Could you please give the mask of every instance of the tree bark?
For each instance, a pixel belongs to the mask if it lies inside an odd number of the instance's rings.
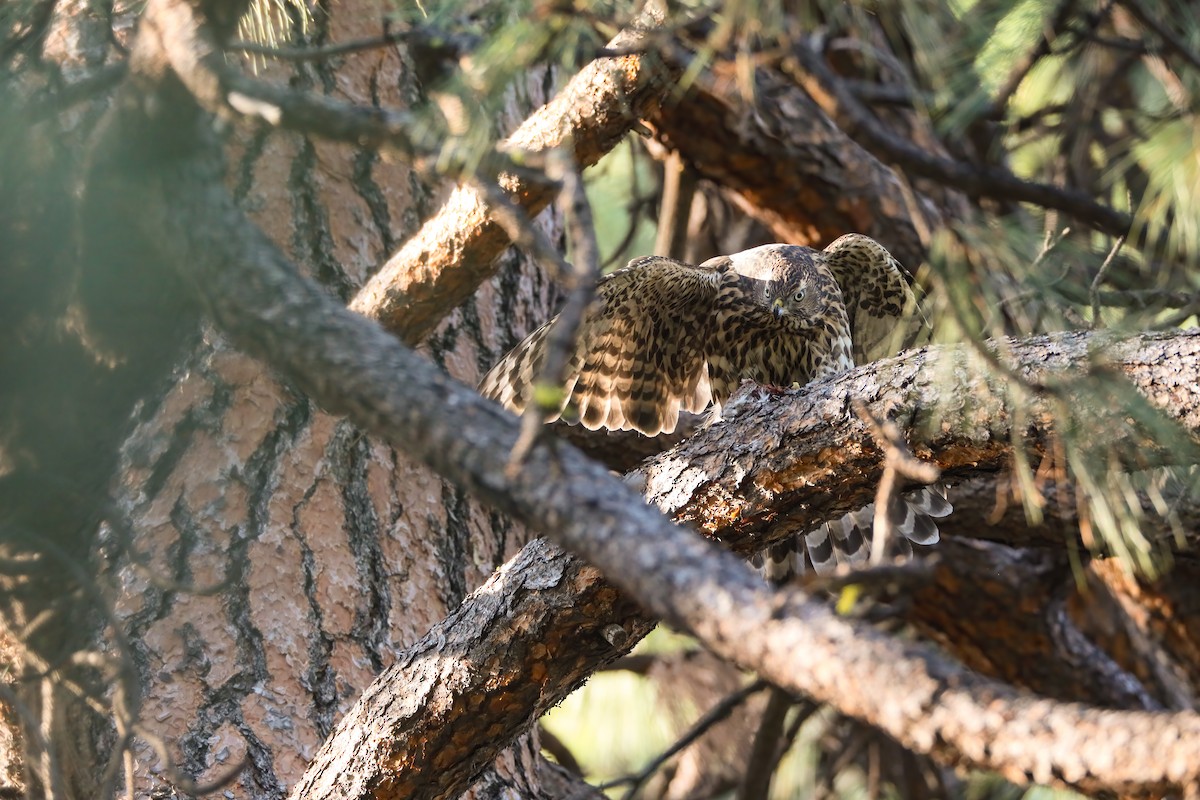
[[[1156,791],[1185,779],[1193,747],[1200,747],[1200,724],[1187,714],[1164,720],[1131,712],[1103,716],[1091,710],[1049,706],[950,666],[924,649],[881,638],[831,616],[818,605],[793,597],[780,606],[735,559],[670,527],[644,507],[631,506],[626,492],[594,465],[561,447],[552,459],[536,446],[519,476],[508,476],[504,464],[516,438],[516,423],[410,356],[372,327],[345,314],[291,276],[287,263],[238,218],[217,191],[194,182],[186,171],[164,177],[194,205],[146,220],[146,232],[170,231],[159,245],[179,252],[178,262],[203,269],[197,282],[217,320],[239,344],[265,354],[311,396],[410,446],[434,467],[513,516],[585,553],[652,611],[698,635],[710,648],[796,691],[804,692],[882,728],[908,747],[966,765],[995,769],[1009,776],[1095,788]],[[722,481],[706,479],[707,506],[721,508],[723,539],[748,532],[753,509],[767,497],[800,493],[830,458],[788,465],[761,457],[751,466],[726,448],[722,479],[750,487],[749,499],[711,489]],[[1185,370],[1197,336],[1147,337],[1110,349],[1109,360],[1125,358],[1135,383],[1193,432],[1199,419],[1193,382],[1160,368],[1164,361]],[[935,392],[934,370],[914,366],[931,356],[926,352],[871,366],[816,389],[826,420],[842,417],[850,396],[867,397],[878,413],[913,407],[913,386]],[[995,464],[1011,450],[1011,439],[997,442],[1012,423],[1001,391],[993,389],[929,440],[943,465],[965,474],[969,461]],[[1063,369],[1086,353],[1086,338],[1067,336],[1049,339],[1035,354],[1039,363],[1015,366],[1016,374],[1037,385],[1050,365]],[[848,468],[871,462],[862,423],[832,460]],[[777,445],[788,423],[803,430],[785,405],[760,432],[768,450]],[[1150,749],[1115,756],[1100,743],[1118,731],[1136,734]],[[719,438],[765,405],[765,398],[748,397],[731,408],[730,424],[713,429]],[[704,470],[696,470],[680,491],[660,492],[657,502],[679,514]],[[1094,749],[1081,750],[1051,733],[1058,724],[1082,730]],[[224,220],[222,239],[178,224],[193,217]],[[255,307],[260,291],[290,309],[260,322]],[[963,722],[992,705],[982,729]],[[368,375],[408,374],[402,387]],[[1034,413],[1032,436],[1046,436],[1045,419]],[[1036,742],[1040,766],[1029,775],[1030,742]],[[317,331],[303,328],[290,320],[323,320]],[[905,387],[899,398],[881,390],[888,382]],[[872,389],[847,390],[856,378],[872,382]],[[662,477],[651,471],[648,483],[653,496]],[[823,505],[833,514],[847,510],[840,501]],[[837,487],[853,498],[853,477]],[[899,686],[916,688],[903,700],[895,696]],[[979,748],[981,740],[1003,743],[999,749]],[[770,481],[746,480],[749,468]],[[820,665],[840,662],[836,674]],[[1152,764],[1148,752],[1168,755]],[[983,387],[970,384],[972,398]]]
[[[655,485],[674,485],[680,493],[657,499],[678,519],[690,518],[710,527],[710,534],[743,553],[758,549],[768,539],[768,526],[751,524],[750,520],[791,513],[803,515],[802,528],[836,517],[845,510],[838,503],[817,503],[814,498],[853,497],[857,491],[867,499],[877,479],[878,457],[863,423],[844,415],[851,396],[868,398],[874,410],[891,409],[903,420],[907,408],[954,408],[956,404],[940,405],[930,393],[945,401],[948,389],[937,379],[946,373],[930,351],[921,351],[902,358],[874,364],[784,398],[751,390],[726,420],[651,462],[645,469],[653,493]],[[1200,401],[1193,372],[1200,370],[1200,335],[1182,334],[1140,337],[1119,345],[1109,355],[1111,364],[1122,371],[1158,405],[1195,435],[1200,426]],[[969,409],[958,403],[960,417],[940,415],[944,428],[931,436],[917,419],[905,431],[918,450],[939,464],[955,465],[960,477],[993,471],[1013,450],[1007,427],[1012,421],[1000,397],[982,401],[982,385],[968,382],[953,389],[955,396],[981,399],[982,403]],[[370,713],[375,725],[349,723],[341,727],[318,760],[365,749],[377,753],[382,746],[406,753],[407,732],[421,729],[411,718],[394,718],[390,727],[399,742],[380,735],[377,714],[410,708],[403,688],[418,676],[398,667],[386,682],[388,691],[398,691],[374,710],[356,709],[355,719]],[[1032,381],[1043,380],[1047,371],[1063,372],[1088,352],[1088,335],[1069,335],[1012,343],[1009,351],[1019,373]],[[852,716],[854,704],[904,707],[915,700],[906,687],[917,687],[915,674],[897,672],[890,692],[883,679],[871,680],[871,689],[845,687],[819,697]],[[392,775],[393,759],[382,758],[385,772],[359,779],[355,789],[323,782],[319,797],[394,796],[385,787],[423,785],[410,771],[430,776],[441,772],[434,764],[407,762]],[[1126,676],[1104,664],[1095,664],[1073,699],[1107,700],[1109,704],[1137,707],[1155,705],[1135,686],[1122,684]],[[1057,743],[1042,725],[1071,713],[1058,708],[1031,708],[1019,702],[995,719],[1001,725],[1035,723],[1042,732],[1026,743],[1028,747],[1053,749]],[[697,574],[696,580],[720,596],[712,601],[694,595],[676,596],[676,602],[700,604],[706,619],[722,619],[751,604],[747,596],[721,603],[726,576],[714,584]],[[492,684],[507,685],[506,674],[525,675],[537,665],[520,659],[491,667],[483,676],[488,683],[454,689],[464,699]],[[935,753],[955,763],[1004,769],[1006,761],[999,756],[952,752],[952,746],[931,747],[936,738],[927,738],[918,750]],[[777,653],[781,663],[774,675],[782,684],[811,694],[812,684],[799,688],[797,678],[815,668],[797,663],[758,635],[759,645]],[[556,702],[574,685],[575,660],[568,656],[562,684],[553,668],[535,701],[539,707]],[[608,587],[605,583],[581,585],[574,600],[551,603],[539,597],[537,607],[598,607],[596,597]],[[469,718],[463,722],[473,733],[462,732],[462,738],[498,746],[498,720]],[[955,681],[979,682],[942,664],[919,680],[932,680],[943,693]],[[619,584],[638,580],[630,573],[639,568],[637,548],[630,550],[610,575]],[[626,635],[645,622],[636,616],[592,620],[594,629],[617,624]],[[748,667],[751,662],[736,638],[753,635],[743,629],[730,634],[727,654]],[[532,543],[520,563],[537,564],[557,558],[540,543]],[[1117,786],[1084,771],[1064,781],[1078,787]],[[489,602],[501,590],[491,582],[459,612],[466,614],[474,602]],[[673,603],[661,590],[642,585],[643,603]],[[509,613],[520,619],[526,612],[522,592],[510,593]],[[1053,648],[1070,643],[1057,633],[1029,643],[1033,655],[1040,640]],[[427,670],[431,656],[427,646],[412,652],[411,659]],[[1144,733],[1151,727],[1150,717],[1131,717],[1123,721]],[[672,559],[665,550],[646,557],[645,569]],[[557,639],[551,631],[561,623],[552,621],[539,628],[536,639]],[[947,710],[943,723],[957,727],[956,717],[974,712]],[[593,508],[599,501],[591,491],[574,503]],[[1036,669],[1024,678],[1035,685],[1040,664],[1032,654],[1029,663]],[[889,732],[909,747],[915,741],[893,727]],[[1079,762],[1065,751],[1059,751],[1064,763],[1080,770]],[[464,655],[457,649],[447,655],[447,665],[460,663]],[[1098,740],[1087,744],[1097,754],[1109,746]],[[505,726],[510,737],[522,728],[516,720]],[[563,618],[564,631],[578,626],[578,620]],[[991,687],[1001,705],[1008,692]],[[316,790],[316,775],[308,775],[304,784]],[[861,654],[867,665],[884,656]],[[515,563],[505,570],[505,580],[513,580]],[[1055,780],[1047,773],[1032,776],[1036,781]],[[573,591],[567,583],[559,582],[557,591]],[[784,479],[778,464],[791,463]],[[1119,786],[1152,790],[1151,784]],[[1060,682],[1069,672],[1063,670],[1053,679]],[[1008,770],[1013,780],[1030,780]],[[755,458],[742,457],[753,446]],[[1036,446],[1037,429],[1028,440]],[[408,746],[422,741],[417,735]],[[761,671],[764,662],[752,662]],[[918,725],[916,715],[907,724]],[[1004,592],[995,593],[998,603]]]
[[[138,772],[129,779],[146,792],[165,783],[186,790],[233,775],[249,796],[281,796],[357,693],[404,646],[444,615],[524,540],[523,530],[431,475],[400,450],[373,441],[351,425],[323,414],[263,372],[261,366],[217,342],[191,355],[177,385],[142,417],[144,422],[125,448],[111,536],[103,542],[115,604],[108,612],[126,644],[133,673],[123,685],[133,704],[117,728],[136,725]],[[234,145],[240,159],[231,181],[239,203],[337,294],[347,297],[429,211],[431,192],[407,167],[383,162],[373,153],[287,134],[241,130]],[[461,303],[426,341],[427,353],[445,369],[470,381],[546,315],[554,290],[536,266],[514,254],[498,260],[506,244],[489,221],[488,235],[450,256],[456,266],[469,254],[475,269],[444,273],[460,288],[424,295],[422,332]],[[164,91],[159,100],[185,112],[170,119],[174,142],[194,140],[187,105],[166,79],[171,49],[194,45],[187,5],[160,4],[148,12],[136,71],[125,93],[135,101],[113,113],[96,146],[98,169],[89,185],[91,228],[120,231],[116,254],[131,241],[125,207],[101,201],[124,177],[103,160],[117,155],[137,162],[136,141],[145,141],[150,159],[163,157],[156,122],[138,123],[142,92]],[[593,161],[635,121],[626,89],[642,108],[666,88],[639,69],[644,59],[630,56],[593,68],[522,128],[510,143],[547,148],[546,137],[572,134],[580,156]],[[396,50],[349,57],[337,87],[363,106],[413,104],[423,90]],[[535,794],[542,766],[516,757],[494,768],[478,792],[484,798],[507,784]],[[479,234],[477,220],[452,201],[421,230],[435,237]],[[98,758],[62,741],[55,758],[83,766],[83,780],[69,791],[78,796],[93,796],[107,776],[89,767]],[[512,93],[506,115],[516,125],[550,82],[537,71]],[[354,38],[365,17],[343,14],[321,19],[314,38]],[[301,67],[292,83],[307,91],[332,84],[331,66]],[[208,186],[222,176],[200,134],[194,164]],[[550,196],[530,190],[516,194],[536,212]],[[499,270],[498,276],[461,305],[462,295]],[[402,253],[390,262],[403,271],[415,268]],[[542,235],[558,240],[552,217]],[[96,741],[112,736],[101,727]]]
[[[129,670],[120,683],[132,706],[118,724],[137,724],[133,782],[139,792],[211,782],[235,773],[243,797],[280,797],[300,775],[312,752],[373,676],[523,543],[523,532],[393,449],[319,410],[277,382],[263,367],[210,336],[184,361],[172,386],[142,409],[137,430],[124,447],[107,532],[99,544],[107,602],[91,602],[118,632],[115,644],[67,613],[73,648],[107,647]],[[425,184],[408,166],[383,160],[374,151],[246,127],[236,130],[230,149],[235,163],[224,178],[248,213],[332,292],[347,297],[431,214],[436,187]],[[136,267],[130,280],[111,284],[123,302],[101,309],[142,345],[124,352],[133,364],[108,382],[129,384],[114,396],[103,385],[89,408],[113,419],[84,418],[93,434],[78,441],[96,475],[90,527],[78,526],[86,555],[124,421],[139,395],[164,384],[162,372],[143,381],[128,380],[130,371],[170,370],[169,361],[146,358],[142,351],[177,346],[188,320],[174,309],[188,294],[161,288],[173,272],[152,256],[129,252],[138,237],[102,185],[91,185],[92,194],[116,213],[102,219],[114,239],[107,253],[88,252],[85,274],[102,286],[118,264]],[[426,353],[445,368],[471,382],[505,349],[544,319],[557,292],[529,259],[497,249],[490,260],[498,276],[447,318],[429,340]],[[106,761],[125,744],[109,716],[85,717],[78,699],[58,688],[55,720],[44,719],[59,796],[96,797],[121,768],[106,772]],[[284,77],[272,66],[270,76],[314,92],[335,91],[362,104],[401,107],[417,103],[423,90],[401,50],[387,48],[348,56],[339,65],[306,64]],[[372,15],[341,8],[313,22],[310,44],[371,34]],[[550,76],[536,69],[510,93],[501,124],[515,124],[544,101]],[[538,223],[550,239],[558,238],[557,217],[551,213]],[[171,322],[147,326],[139,303]],[[87,391],[62,392],[61,403],[80,403]],[[39,511],[38,524],[52,529],[55,521]],[[130,288],[149,285],[150,300]],[[31,719],[25,729],[37,731],[43,719]],[[62,592],[61,566],[54,584]]]
[[[924,261],[926,247],[919,232],[940,228],[948,211],[903,184],[900,178],[833,123],[823,110],[792,80],[777,70],[755,69],[755,99],[747,99],[731,62],[704,71],[679,100],[663,105],[651,118],[657,134],[668,147],[679,151],[700,175],[737,195],[745,211],[768,225],[780,241],[821,247],[849,230],[864,233],[883,242],[902,263],[915,267]]]
[[[354,716],[372,740],[333,738],[327,750],[364,770],[343,784],[321,760],[308,777],[315,793],[452,795],[482,775],[478,796],[538,792],[538,764],[528,742],[495,759],[542,710],[649,628],[633,601],[696,632],[714,650],[886,730],[907,746],[955,764],[996,768],[1014,777],[1123,791],[1176,790],[1196,781],[1196,715],[1102,715],[1013,694],[931,654],[834,617],[803,595],[768,596],[728,555],[686,539],[572,450],[537,446],[516,478],[505,476],[513,424],[294,275],[294,260],[345,300],[372,269],[429,212],[429,190],[404,168],[378,162],[371,151],[243,130],[233,192],[223,190],[210,139],[213,121],[192,104],[204,93],[167,45],[147,55],[139,39],[132,78],[114,115],[130,174],[93,173],[86,212],[107,256],[131,265],[128,283],[173,297],[175,268],[239,347],[267,358],[290,383],[282,386],[255,362],[218,345],[195,352],[172,392],[142,414],[142,426],[126,448],[116,507],[100,544],[116,606],[96,605],[116,634],[118,690],[133,707],[114,730],[76,726],[85,743],[55,746],[80,774],[65,778],[79,797],[102,784],[96,743],[179,736],[158,755],[140,748],[139,787],[177,781],[167,762],[202,780],[218,779],[243,762],[242,792],[280,797],[361,687],[423,629],[459,602],[523,537],[501,514],[474,505],[463,486],[593,558],[615,582],[541,544],[469,599],[450,623],[401,654],[394,676],[411,683],[402,713],[374,704],[397,687],[377,684]],[[869,498],[879,468],[877,447],[848,411],[851,397],[905,424],[914,447],[959,480],[1002,467],[1018,446],[1035,455],[1051,455],[1061,421],[1049,400],[1015,413],[1009,387],[987,383],[953,360],[954,389],[923,352],[783,399],[751,390],[729,409],[726,422],[654,462],[639,478],[657,504],[744,552]],[[1177,586],[1132,585],[1094,564],[1090,576],[1135,623],[1107,636],[1139,656],[1111,659],[1077,635],[1096,623],[1055,590],[1068,573],[1062,558],[947,547],[957,557],[916,590],[912,619],[946,640],[965,662],[1048,692],[1076,677],[1076,699],[1126,708],[1189,707],[1180,669],[1139,669],[1166,650],[1183,655],[1196,640],[1186,620],[1191,596]],[[490,261],[505,244],[468,191],[391,262],[394,269],[355,304],[413,340],[493,272]],[[1017,376],[1031,384],[1054,383],[1066,365],[1091,363],[1089,382],[1117,370],[1165,408],[1194,439],[1197,428],[1195,337],[1145,337],[1109,350],[1116,362],[1096,365],[1086,355],[1096,338],[1069,336],[1005,345]],[[503,271],[427,341],[432,359],[469,382],[543,313],[553,290],[528,264]],[[872,165],[857,201],[814,222],[820,202],[854,177],[849,169],[824,191],[803,195],[808,211],[764,211],[789,238],[808,242],[879,212],[902,228],[904,247],[915,247],[895,202],[904,189],[829,124],[812,144]],[[1000,611],[1016,585],[1050,607],[1005,616],[1029,621],[1025,650],[997,662],[1010,637],[943,612],[950,608]],[[397,56],[387,52],[350,66],[359,104],[381,103],[378,86],[395,87],[397,106],[421,93]],[[602,70],[608,102],[632,90],[637,111],[652,109],[659,91],[640,57],[625,55]],[[760,176],[787,124],[742,139]],[[346,91],[329,64],[300,68],[295,82]],[[601,147],[637,117],[618,108],[596,128]],[[145,337],[148,364],[162,364],[179,340]],[[1009,572],[968,597],[962,587],[998,562]],[[1114,753],[1106,738],[1132,733],[1139,749]],[[323,413],[289,385],[350,416],[347,422]],[[1114,432],[1139,446],[1141,430],[1114,419]],[[114,405],[125,409],[145,386],[131,381]],[[182,12],[199,6],[155,0],[151,12]],[[585,125],[570,103],[547,115]],[[518,188],[513,193],[533,209],[546,198]],[[176,306],[140,298],[167,320]],[[148,96],[181,115],[165,123]],[[1079,729],[1082,745],[1057,735],[1061,725]],[[322,18],[316,37],[330,36],[338,22]],[[1061,532],[1033,542],[1061,550]],[[1147,449],[1150,459],[1178,457],[1178,450]],[[749,201],[783,205],[787,191]],[[275,246],[246,218],[257,212]],[[120,324],[124,308],[99,306]],[[709,156],[730,180],[738,170]],[[401,203],[385,189],[411,190]],[[453,478],[445,484],[420,464]],[[173,83],[172,68],[193,95]]]

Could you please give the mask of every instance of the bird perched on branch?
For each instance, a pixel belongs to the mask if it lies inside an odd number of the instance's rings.
[[[867,236],[848,233],[821,251],[801,246],[774,243],[694,265],[656,256],[639,258],[598,281],[595,301],[583,317],[558,391],[549,392],[548,421],[568,414],[589,429],[636,430],[650,437],[674,431],[681,412],[718,411],[745,379],[776,387],[800,386],[891,354],[912,344],[922,325],[906,272],[884,247]],[[489,371],[480,384],[481,393],[519,414],[529,403],[546,358],[552,320],[525,339]],[[871,507],[804,534],[809,560],[821,572],[841,561],[857,561],[865,557],[874,511]],[[912,541],[930,545],[939,539],[934,519],[950,511],[943,492],[927,488],[887,506],[893,529]],[[785,543],[770,550],[766,572],[779,578],[791,568],[798,548]]]

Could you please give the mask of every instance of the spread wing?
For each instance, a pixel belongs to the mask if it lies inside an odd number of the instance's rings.
[[[554,418],[561,415],[576,416],[587,429],[637,430],[649,436],[674,431],[680,410],[699,412],[712,400],[705,357],[713,325],[715,301],[727,271],[719,267],[699,267],[660,257],[644,257],[603,278],[597,285],[596,300],[584,315],[566,371],[563,402]],[[527,337],[488,372],[481,383],[479,392],[518,413],[524,410],[545,358],[549,330],[557,317]]]
[[[862,234],[847,234],[837,239],[824,250],[826,261],[842,290],[850,323],[854,362],[860,365],[891,356],[902,350],[917,345],[929,328],[917,307],[917,298],[911,286],[911,278],[900,263],[878,242]]]

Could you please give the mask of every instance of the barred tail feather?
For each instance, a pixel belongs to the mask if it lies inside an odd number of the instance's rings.
[[[771,583],[784,584],[795,575],[804,573],[809,564],[818,575],[830,574],[842,567],[853,569],[865,564],[871,552],[875,511],[875,504],[871,504],[835,520],[772,545],[752,562]],[[889,522],[895,534],[886,544],[888,558],[910,559],[914,551],[913,545],[932,546],[941,539],[935,520],[948,516],[952,510],[944,484],[935,484],[898,495],[888,511]]]

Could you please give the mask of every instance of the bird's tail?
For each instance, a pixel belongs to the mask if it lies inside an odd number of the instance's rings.
[[[804,573],[811,567],[818,575],[830,574],[842,566],[853,569],[866,563],[871,553],[876,512],[874,503],[809,531],[794,531],[792,536],[772,545],[752,560],[768,581],[777,584],[785,583],[795,575]],[[886,518],[891,534],[885,542],[885,557],[889,559],[912,557],[914,544],[924,547],[935,545],[940,537],[936,521],[952,512],[945,485],[939,483],[895,496],[887,511]]]

